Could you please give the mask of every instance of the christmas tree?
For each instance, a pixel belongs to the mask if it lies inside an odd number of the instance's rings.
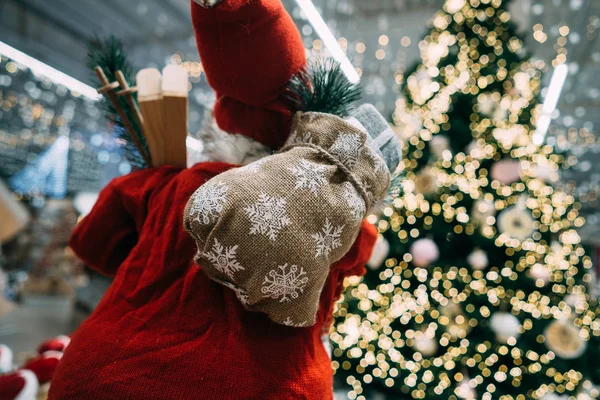
[[[407,73],[403,102],[393,118],[406,138],[401,177],[395,178],[391,202],[378,217],[371,216],[382,234],[375,256],[381,253],[381,261],[373,260],[366,277],[351,279],[336,311],[336,322],[331,331],[336,377],[350,385],[350,399],[371,399],[374,391],[396,399],[482,399],[597,398],[598,392],[592,384],[599,372],[592,361],[600,349],[589,341],[600,333],[596,310],[591,306],[585,289],[590,279],[591,259],[585,255],[576,228],[583,224],[576,198],[554,187],[560,169],[566,167],[564,155],[554,153],[552,146],[539,144],[536,132],[543,62],[529,60],[507,7],[508,0],[448,0],[431,21],[431,30],[419,45],[423,61]]]

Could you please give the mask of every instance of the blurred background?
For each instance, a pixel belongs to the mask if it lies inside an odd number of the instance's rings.
[[[181,64],[189,71],[192,87],[190,94],[190,132],[200,129],[206,112],[211,110],[215,97],[206,82],[195,46],[189,12],[189,0],[0,0],[0,243],[2,247],[0,281],[0,342],[9,345],[17,354],[31,351],[41,340],[73,330],[93,309],[110,283],[107,279],[93,274],[73,256],[66,244],[73,225],[92,208],[99,190],[112,178],[130,172],[131,166],[124,154],[123,143],[114,137],[111,126],[105,119],[92,91],[71,91],[64,84],[69,77],[90,85],[91,75],[86,58],[88,46],[99,38],[112,34],[123,41],[131,62],[136,69],[173,63]],[[548,86],[554,66],[566,62],[569,72],[548,132],[547,142],[568,153],[574,167],[561,176],[561,184],[581,200],[587,223],[579,232],[591,250],[595,265],[600,248],[600,209],[598,203],[600,184],[600,165],[597,161],[600,146],[596,133],[600,124],[600,43],[597,35],[600,24],[600,0],[519,0],[512,3],[512,15],[525,42],[525,47],[545,73],[543,88]],[[396,108],[402,104],[401,90],[407,69],[419,60],[419,44],[427,30],[428,20],[443,6],[444,0],[313,0],[314,4],[361,78],[365,100],[372,103],[391,121]],[[326,54],[327,48],[296,0],[283,0],[302,34],[307,51],[313,55]],[[56,70],[48,75],[38,73],[49,66]]]

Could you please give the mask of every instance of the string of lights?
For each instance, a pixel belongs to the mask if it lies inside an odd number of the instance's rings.
[[[507,7],[508,0],[446,0],[444,8],[432,18],[432,30],[419,44],[422,62],[406,73],[405,98],[400,100],[393,119],[406,138],[404,156],[391,205],[369,219],[378,226],[386,253],[382,266],[376,266],[363,278],[351,278],[336,311],[337,321],[330,335],[335,344],[333,368],[351,387],[349,398],[365,399],[373,392],[422,399],[536,399],[569,394],[579,399],[598,398],[598,391],[591,382],[597,381],[599,371],[588,361],[598,354],[598,345],[587,346],[600,332],[600,322],[587,294],[591,263],[580,242],[576,229],[584,224],[577,199],[556,186],[559,170],[570,165],[570,159],[549,145],[536,143],[533,137],[541,110],[539,99],[543,63],[528,58]]]

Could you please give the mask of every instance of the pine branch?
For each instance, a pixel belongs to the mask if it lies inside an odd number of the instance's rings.
[[[287,86],[286,98],[290,100],[294,111],[308,111],[328,113],[343,117],[347,116],[353,108],[352,103],[361,98],[361,89],[359,84],[351,83],[344,74],[339,63],[331,59],[324,60],[320,59],[309,63],[307,67],[292,77]]]
[[[104,72],[110,83],[116,81],[116,71],[120,70],[129,84],[134,83],[134,71],[129,62],[122,42],[112,35],[103,39],[97,38],[90,46],[88,53],[88,66],[93,71],[96,66],[100,66]],[[114,132],[117,137],[127,143],[125,147],[128,160],[135,168],[143,168],[147,166],[143,158],[131,139],[111,102],[104,98],[102,100],[102,107],[110,120],[114,122],[115,126]],[[121,107],[134,128],[135,134],[145,149],[148,155],[149,153],[146,141],[141,129],[138,125],[133,117],[133,111],[125,99],[121,96],[119,100]],[[93,74],[93,79],[97,87],[102,86],[95,74]],[[137,101],[135,94],[133,98]]]

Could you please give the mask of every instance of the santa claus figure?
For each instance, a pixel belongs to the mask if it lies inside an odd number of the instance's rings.
[[[69,244],[76,254],[92,268],[115,279],[96,309],[73,335],[53,378],[48,399],[232,399],[332,399],[332,365],[321,338],[329,329],[334,303],[341,293],[343,278],[363,273],[377,236],[375,228],[364,222],[352,248],[342,259],[330,267],[328,276],[320,295],[316,323],[306,327],[290,327],[273,322],[265,313],[247,311],[233,290],[210,279],[201,266],[193,263],[197,245],[183,226],[185,207],[192,193],[213,177],[239,165],[216,161],[199,163],[187,169],[166,166],[137,171],[113,181],[103,190],[93,210],[75,229]],[[221,130],[263,145],[266,154],[281,147],[289,136],[292,115],[282,93],[290,78],[305,66],[305,52],[299,33],[279,0],[196,0],[192,5],[192,18],[200,54],[208,81],[217,94],[214,116]]]

